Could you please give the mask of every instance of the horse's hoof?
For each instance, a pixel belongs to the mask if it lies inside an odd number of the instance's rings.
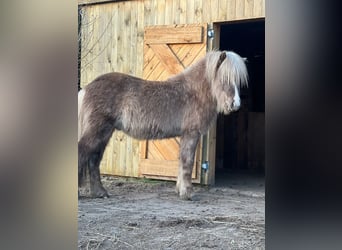
[[[179,194],[179,196],[181,200],[192,200],[192,194],[191,196],[192,192],[192,188],[187,188],[187,189],[182,192],[182,190]]]
[[[190,194],[186,194],[184,195],[180,195],[180,198],[181,200],[190,201],[192,200],[192,198]]]
[[[179,184],[177,182],[177,186],[176,184],[175,190],[176,194],[179,194],[180,192]]]
[[[93,193],[91,196],[94,198],[109,198],[109,194],[106,192],[102,193]]]
[[[91,196],[94,198],[109,198],[109,195],[107,191],[103,188],[99,188],[91,192]]]

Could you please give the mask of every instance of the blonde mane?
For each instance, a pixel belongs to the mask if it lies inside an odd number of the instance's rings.
[[[206,58],[206,73],[207,79],[212,79],[211,84],[218,80],[218,83],[222,84],[226,83],[230,85],[235,84],[239,88],[242,86],[248,86],[248,76],[247,69],[245,64],[245,60],[235,53],[231,51],[223,52],[226,53],[226,57],[221,64],[217,70],[217,65],[220,59],[221,51],[212,51],[207,53]]]

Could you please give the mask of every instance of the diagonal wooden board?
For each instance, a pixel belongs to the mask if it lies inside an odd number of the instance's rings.
[[[170,48],[167,44],[149,44],[150,48],[154,51],[156,55],[160,60],[160,61],[164,66],[167,71],[172,75],[176,74],[184,70],[184,67],[177,57]]]

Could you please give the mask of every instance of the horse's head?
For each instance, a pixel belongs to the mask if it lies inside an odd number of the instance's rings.
[[[211,81],[211,91],[213,96],[217,103],[217,111],[225,114],[229,114],[233,111],[237,111],[240,107],[241,103],[239,91],[241,85],[247,85],[248,76],[246,67],[245,63],[246,59],[242,58],[237,54],[233,52],[219,51],[209,52],[208,55],[206,64],[207,70],[207,78],[210,83]]]

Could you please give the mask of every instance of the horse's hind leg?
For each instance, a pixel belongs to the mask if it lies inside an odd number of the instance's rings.
[[[114,129],[111,123],[105,123],[100,125],[101,127],[95,131],[90,129],[91,132],[86,133],[81,139],[79,143],[79,151],[81,148],[81,152],[79,152],[79,156],[84,162],[88,167],[90,178],[90,189],[92,197],[109,197],[108,193],[103,186],[101,182],[99,166],[106,146],[112,134]],[[79,171],[82,169],[82,167],[79,167]],[[79,172],[79,176],[81,173]]]
[[[179,194],[181,199],[186,200],[190,200],[191,198],[192,187],[192,183],[191,179],[194,162],[195,153],[196,149],[200,136],[199,132],[192,132],[185,134],[181,137],[180,160],[179,170],[176,188],[176,190]]]

